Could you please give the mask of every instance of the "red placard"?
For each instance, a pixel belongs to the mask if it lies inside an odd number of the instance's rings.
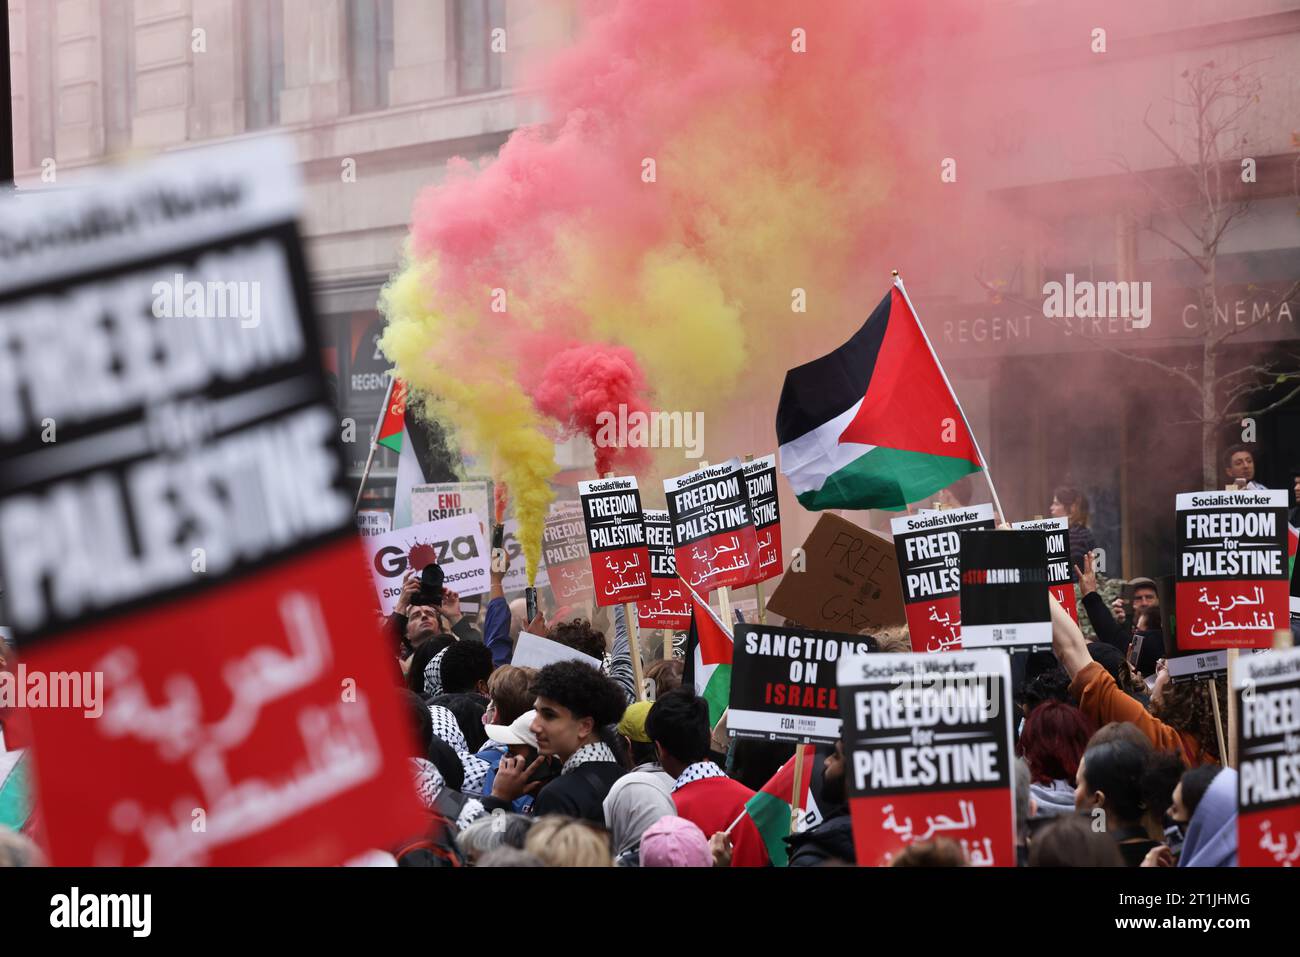
[[[644,510],[643,517],[651,564],[651,598],[637,603],[639,625],[643,628],[660,628],[683,630],[689,628],[691,617],[691,604],[687,587],[677,578],[671,523],[667,512],[662,510]]]
[[[734,458],[718,466],[707,467],[663,481],[672,524],[678,576],[702,594],[717,588],[744,585],[751,579],[758,562],[757,539],[739,459]]]
[[[63,865],[332,865],[428,827],[412,789],[407,757],[417,752],[394,707],[396,670],[379,655],[360,650],[375,627],[362,549],[351,537],[273,569],[140,613],[118,617],[76,640],[38,642],[24,659],[27,668],[49,674],[90,671],[104,674],[102,713],[97,719],[71,707],[31,709],[39,773],[39,796],[52,859]]]
[[[543,528],[543,557],[551,589],[559,605],[564,606],[589,603],[593,596],[593,578],[585,540],[585,530],[580,507],[575,502],[556,502],[552,506]]]
[[[783,570],[779,503],[776,485],[776,458],[773,454],[745,463],[743,467],[748,498],[755,527],[758,556],[750,578],[745,584],[757,584],[780,575]]]
[[[651,573],[649,552],[646,543],[640,497],[635,477],[626,476],[579,482],[579,489],[587,547],[590,555],[595,601],[598,606],[609,606],[648,599],[651,594]]]
[[[1077,624],[1079,620],[1074,588],[1074,572],[1071,559],[1068,517],[1060,517],[1012,523],[1012,529],[1042,530],[1047,533],[1047,559],[1049,592]]]
[[[415,741],[397,705],[398,670],[375,639],[374,603],[354,525],[336,412],[329,404],[295,215],[299,190],[288,142],[269,140],[168,156],[94,184],[0,205],[5,228],[43,241],[0,244],[0,376],[8,393],[0,436],[0,577],[5,583],[5,612],[18,640],[21,667],[55,693],[23,696],[31,727],[43,829],[54,864],[338,864],[366,848],[381,848],[428,827],[409,776]],[[50,232],[49,223],[89,223],[97,227]],[[41,433],[56,422],[57,442]]]

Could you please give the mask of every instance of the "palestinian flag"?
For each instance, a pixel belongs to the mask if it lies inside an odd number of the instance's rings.
[[[788,855],[784,838],[789,835],[793,809],[791,802],[794,798],[794,775],[795,757],[791,757],[757,793],[745,803],[745,810],[763,838],[772,866],[788,866]],[[798,798],[800,811],[807,809],[814,757],[814,746],[810,744],[798,745],[803,752]]]
[[[847,343],[825,356],[787,372],[776,418],[781,467],[803,507],[813,511],[833,508],[901,510],[981,468],[980,457],[955,396],[899,281],[894,285],[862,327]]]
[[[432,482],[453,481],[456,475],[440,429],[436,423],[417,419],[407,403],[408,391],[406,383],[392,376],[376,428],[374,443],[389,449],[399,455],[396,475],[392,529],[411,526],[411,492],[413,488]]]
[[[684,681],[692,683],[696,692],[708,702],[710,728],[716,727],[728,706],[729,700],[733,654],[733,635],[714,614],[710,606],[696,592],[683,582],[690,596],[692,616],[687,639]]]

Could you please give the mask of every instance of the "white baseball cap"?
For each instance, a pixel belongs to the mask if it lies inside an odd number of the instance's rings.
[[[508,726],[504,725],[488,724],[485,728],[488,738],[497,743],[509,745],[526,745],[536,748],[538,744],[536,736],[531,730],[530,726],[536,715],[536,710],[529,710],[517,718]]]

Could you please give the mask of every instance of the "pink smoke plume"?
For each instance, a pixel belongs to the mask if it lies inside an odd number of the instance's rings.
[[[567,433],[585,435],[591,440],[595,454],[597,475],[603,475],[614,471],[635,473],[648,465],[650,458],[648,448],[619,446],[616,431],[611,439],[606,416],[612,416],[615,422],[634,412],[648,412],[645,378],[630,349],[599,344],[573,345],[552,356],[543,369],[541,379],[532,390],[532,397],[539,411],[557,421]]]

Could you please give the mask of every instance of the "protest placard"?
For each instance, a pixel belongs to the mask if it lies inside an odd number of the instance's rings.
[[[745,479],[745,484],[757,537],[758,558],[750,578],[745,584],[758,584],[781,574],[783,570],[779,505],[776,482],[777,471],[775,453],[744,463],[742,467]]]
[[[960,600],[960,565],[961,531],[994,528],[994,512],[991,503],[958,509],[930,512],[916,516],[901,516],[891,521],[908,627],[912,649],[917,652],[937,652],[961,648],[962,618]]]
[[[807,627],[843,633],[875,632],[906,622],[894,548],[888,540],[835,515],[823,512],[803,545],[798,565],[792,564],[767,603],[768,610]]]
[[[874,638],[817,631],[803,628],[745,624],[735,627],[727,729],[731,735],[785,741],[834,743],[840,736],[841,717],[837,689],[837,668],[840,658],[876,651]]]
[[[554,502],[543,527],[543,560],[548,572],[549,583],[557,601],[564,606],[580,605],[591,601],[593,597],[593,577],[586,544],[585,528],[580,504],[576,502]]]
[[[527,667],[539,669],[553,663],[572,660],[581,662],[599,670],[602,665],[601,661],[569,646],[535,634],[521,631],[516,642],[511,664],[516,667]]]
[[[944,836],[958,843],[971,866],[1016,866],[1012,770],[1012,729],[1009,657],[999,650],[960,650],[940,655],[910,654],[857,655],[841,659],[838,670],[848,797],[857,862],[863,866],[884,866],[909,846]]]
[[[680,631],[690,626],[691,606],[688,590],[677,576],[670,518],[666,510],[644,510],[643,519],[651,565],[651,587],[649,599],[637,603],[639,625],[643,628],[662,628]]]
[[[368,510],[364,509],[356,512],[356,525],[359,532],[363,537],[379,535],[391,531],[391,514],[384,510]]]
[[[1047,533],[1040,530],[1002,530],[969,530],[961,533],[960,556],[961,579],[960,602],[962,621],[961,641],[964,648],[1050,645],[1052,637],[1047,582]]]
[[[477,595],[487,592],[490,586],[490,554],[483,537],[478,519],[472,513],[410,526],[364,539],[371,571],[383,612],[390,615],[396,607],[407,569],[422,573],[425,566],[435,562],[443,569],[444,587],[463,595]]]
[[[1238,862],[1239,866],[1300,867],[1300,649],[1273,650],[1239,659],[1235,667],[1234,693],[1237,700],[1238,816]]]
[[[1075,574],[1071,561],[1069,530],[1069,519],[1063,516],[1054,518],[1040,519],[1012,523],[1012,529],[1039,530],[1046,532],[1048,590],[1075,622],[1079,620],[1074,588]]]
[[[488,533],[493,514],[489,504],[491,500],[491,481],[484,479],[473,479],[468,481],[425,484],[413,487],[411,493],[411,509],[412,523],[417,524],[463,515],[472,514],[478,519],[485,538]]]
[[[593,590],[597,606],[608,606],[650,598],[651,588],[650,559],[646,541],[640,497],[635,477],[627,476],[580,482],[578,487],[593,578]]]
[[[739,458],[732,458],[727,462],[663,480],[673,531],[677,573],[701,594],[718,588],[743,585],[750,579],[758,563],[757,540]]]
[[[1289,590],[1287,560],[1287,492],[1280,490],[1181,493],[1176,497],[1177,535],[1176,605],[1180,650],[1271,647],[1275,630],[1288,627]]]
[[[503,525],[503,545],[509,559],[509,566],[503,578],[502,585],[504,591],[508,593],[521,591],[528,586],[526,564],[518,534],[519,523],[517,519],[506,519]],[[539,561],[534,584],[538,588],[544,587],[549,581],[544,559]]]
[[[63,865],[333,865],[419,829],[421,815],[410,785],[408,733],[391,691],[391,663],[370,640],[374,625],[334,410],[330,407],[297,227],[298,181],[286,142],[261,139],[226,148],[191,150],[36,196],[0,201],[0,562],[6,611],[29,673],[94,675],[103,680],[97,715],[79,708],[31,707],[42,829],[53,864]]]

